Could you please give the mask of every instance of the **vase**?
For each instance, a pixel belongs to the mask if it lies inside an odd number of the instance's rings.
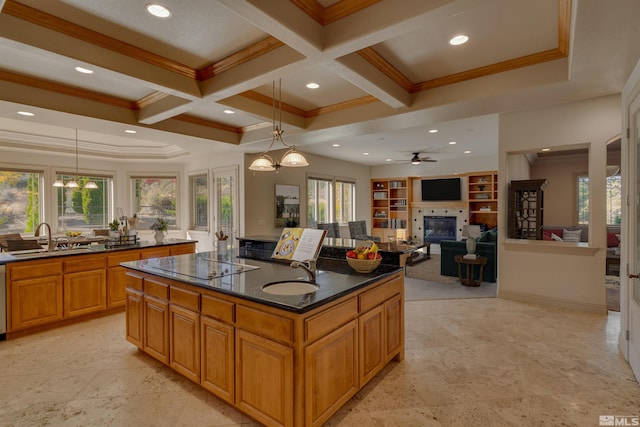
[[[165,235],[164,231],[159,230],[155,230],[154,237],[156,243],[163,243],[165,236]]]
[[[217,240],[216,243],[217,251],[219,255],[226,255],[227,253],[227,240]]]

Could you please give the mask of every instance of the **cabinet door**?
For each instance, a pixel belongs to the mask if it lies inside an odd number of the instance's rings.
[[[106,309],[106,278],[105,269],[86,271],[65,274],[64,279],[64,318],[71,317],[101,311]]]
[[[165,257],[170,256],[170,249],[167,247],[162,247],[158,248],[153,248],[145,249],[141,250],[141,259],[145,259]]]
[[[129,288],[126,291],[126,339],[140,349],[144,347],[143,342],[144,320],[143,297],[142,293]]]
[[[196,383],[200,383],[200,315],[196,312],[174,305],[170,305],[170,366],[175,370]]]
[[[404,325],[404,316],[401,296],[398,295],[384,303],[385,323],[384,333],[385,343],[385,364],[393,358],[397,356],[396,360],[401,361],[404,357],[404,341],[403,337]]]
[[[359,339],[360,361],[360,386],[363,386],[379,372],[384,365],[384,305],[380,305],[359,317]]]
[[[173,256],[185,254],[191,254],[195,252],[195,243],[188,243],[190,244],[186,244],[178,245],[170,247],[170,255]]]
[[[126,284],[126,269],[123,267],[111,267],[107,269],[107,307],[110,308],[125,305],[126,299],[126,294],[125,290]]]
[[[169,363],[169,312],[168,301],[156,298],[145,294],[143,298],[144,319],[143,323],[144,329],[143,349],[148,354],[160,361],[168,365]]]
[[[54,276],[42,277],[24,280],[12,280],[10,286],[10,318],[9,331],[12,331],[48,323],[63,319],[63,298],[62,275],[56,275]]]
[[[305,348],[305,425],[312,426],[321,425],[359,390],[358,357],[358,320],[353,320],[326,336],[311,344]]]
[[[217,396],[230,403],[234,403],[234,328],[230,326],[202,315],[201,320],[201,385],[208,390]]]
[[[237,328],[236,335],[236,406],[241,410],[258,421],[267,425],[288,426],[293,426],[293,412],[294,408],[293,393],[293,349]]]

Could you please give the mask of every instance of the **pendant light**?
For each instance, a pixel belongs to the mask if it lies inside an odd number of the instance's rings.
[[[282,128],[282,123],[281,78],[279,81],[279,96],[277,111],[275,103],[275,80],[272,84],[272,105],[273,109],[272,132],[272,140],[270,145],[267,150],[262,153],[259,158],[253,161],[248,170],[259,171],[277,171],[282,167],[302,167],[310,165],[305,157],[300,153],[296,151],[295,146],[291,146],[285,143],[282,136],[284,132]],[[274,160],[268,153],[277,141],[281,142],[286,147],[290,149],[285,153],[281,160]],[[276,110],[279,114],[279,123],[276,125]]]
[[[76,168],[74,177],[69,181],[65,185],[62,180],[56,180],[53,185],[53,187],[77,188],[81,187],[76,180],[79,175],[78,164],[78,132],[75,128],[75,162]],[[84,188],[91,189],[97,189],[98,185],[93,181],[89,180],[85,185]]]

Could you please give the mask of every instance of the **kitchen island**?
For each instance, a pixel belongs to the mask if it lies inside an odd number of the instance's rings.
[[[384,265],[369,274],[355,274],[344,261],[320,260],[315,282],[317,291],[293,295],[280,295],[269,292],[269,283],[307,280],[305,272],[282,263],[220,256],[213,252],[122,263],[127,270],[126,339],[144,352],[175,370],[261,423],[271,426],[319,426],[327,420],[390,361],[404,359],[404,275],[401,267]]]
[[[120,266],[120,262],[191,253],[195,252],[196,241],[181,239],[166,239],[163,243],[145,242],[129,245],[110,247],[100,245],[52,251],[20,251],[0,253],[0,338],[10,338],[38,332],[42,330],[77,322],[90,318],[125,310],[125,269]]]

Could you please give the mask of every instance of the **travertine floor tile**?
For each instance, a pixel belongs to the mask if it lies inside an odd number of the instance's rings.
[[[406,348],[404,361],[391,363],[327,422],[326,426],[409,426],[598,426],[598,416],[608,414],[640,416],[640,389],[631,370],[618,352],[619,314],[599,315],[489,298],[468,300],[411,301],[406,303]],[[251,419],[231,408],[200,387],[139,351],[125,340],[124,314],[119,314],[0,343],[0,425],[5,426],[198,426],[258,426]]]

